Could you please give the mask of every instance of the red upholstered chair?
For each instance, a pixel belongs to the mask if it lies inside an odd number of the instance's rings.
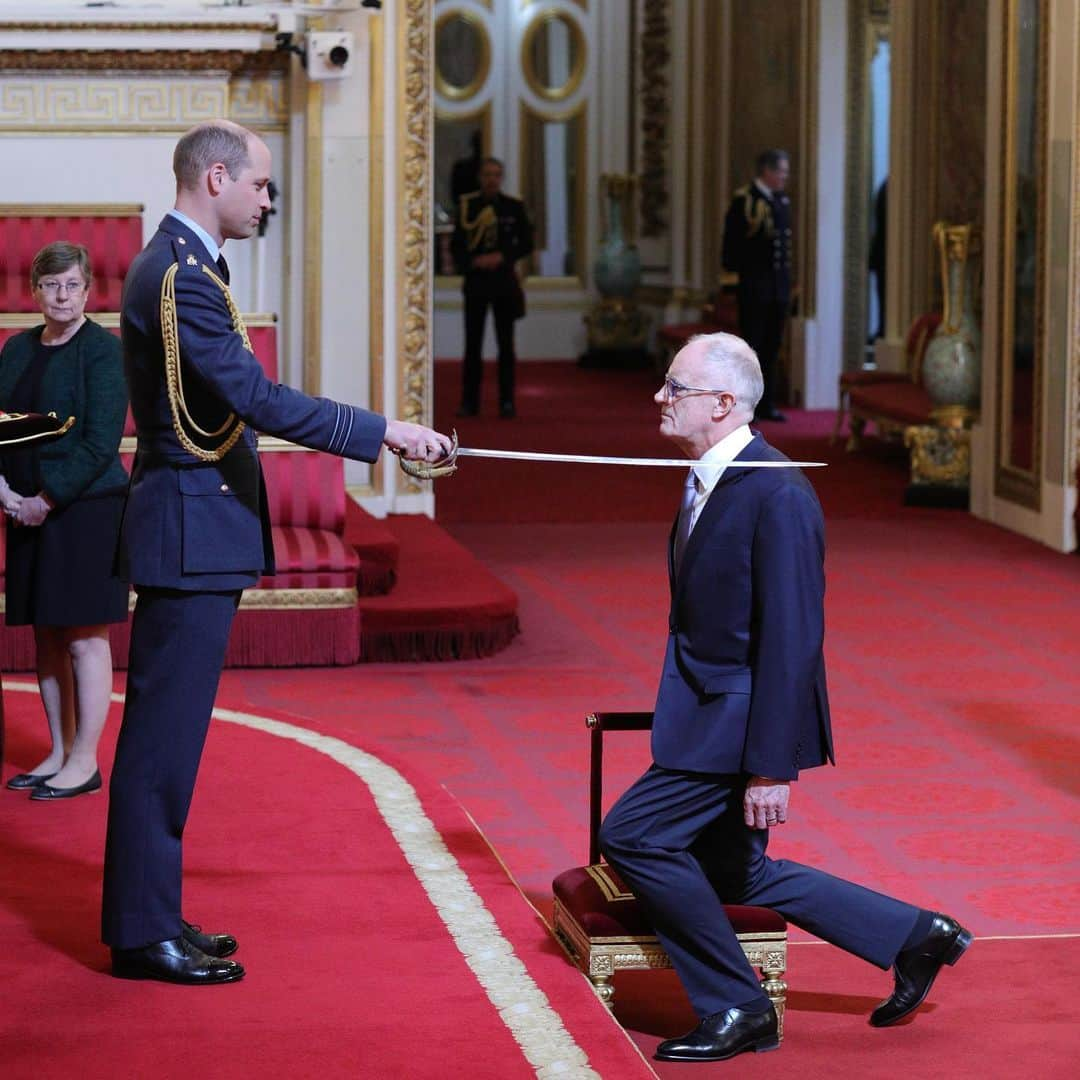
[[[834,443],[839,438],[850,403],[851,391],[885,384],[912,383],[921,384],[921,365],[928,343],[941,321],[942,316],[938,313],[925,313],[916,318],[909,329],[905,339],[906,370],[897,372],[863,368],[858,370],[842,372],[839,378],[839,405],[833,434],[830,441]]]
[[[695,335],[721,332],[738,333],[738,319],[735,297],[732,291],[721,290],[702,307],[700,320],[692,322],[666,325],[657,330],[657,343],[659,348],[658,369],[666,371],[675,355]]]
[[[602,1000],[611,1009],[614,999],[613,974],[622,970],[670,968],[671,964],[638,902],[612,867],[601,861],[598,838],[602,815],[602,778],[603,736],[605,731],[638,731],[651,729],[652,712],[602,712],[589,715],[585,722],[591,733],[590,788],[589,865],[569,869],[554,879],[553,928],[575,963],[585,972]],[[763,988],[776,1008],[782,1038],[787,986],[783,979],[786,970],[787,924],[782,917],[769,909],[751,906],[724,905],[747,959],[761,971]]]
[[[849,452],[858,450],[867,422],[874,422],[880,435],[889,436],[901,435],[908,426],[928,423],[933,405],[921,381],[921,368],[926,349],[942,319],[940,313],[925,313],[914,320],[905,338],[906,371],[900,372],[861,371],[844,373],[840,378],[840,405],[833,439],[840,433],[845,409],[850,413],[850,434],[846,448]]]
[[[35,254],[48,243],[61,240],[81,244],[88,249],[94,269],[94,280],[87,306],[88,313],[119,310],[122,284],[131,262],[143,246],[142,205],[92,205],[0,204],[0,313],[34,312],[38,310],[28,285],[31,265]]]

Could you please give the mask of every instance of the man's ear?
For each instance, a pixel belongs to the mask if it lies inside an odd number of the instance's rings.
[[[713,419],[720,420],[724,418],[731,412],[735,404],[735,396],[728,392],[723,392],[715,397],[715,402],[713,412]]]
[[[215,163],[208,169],[207,180],[207,187],[211,195],[219,195],[224,186],[225,181],[228,177],[228,169],[221,163]]]

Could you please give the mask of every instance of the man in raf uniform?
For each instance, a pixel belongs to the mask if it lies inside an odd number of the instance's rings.
[[[487,307],[492,308],[497,343],[500,415],[505,418],[514,417],[514,320],[524,315],[524,298],[515,268],[516,262],[533,251],[533,232],[523,202],[502,193],[503,165],[498,159],[489,157],[482,160],[479,174],[480,190],[461,196],[452,244],[455,261],[464,278],[465,345],[462,400],[458,416],[475,416],[479,411],[482,370],[482,351]]]
[[[736,190],[725,218],[722,256],[723,268],[738,274],[737,301],[740,334],[758,356],[764,379],[764,392],[755,414],[757,420],[784,421],[785,417],[776,407],[775,400],[779,351],[791,298],[792,242],[792,221],[790,200],[784,192],[790,172],[789,156],[784,150],[768,150],[759,155],[756,164],[756,176],[752,182]]]
[[[121,319],[125,370],[137,432],[137,448],[117,553],[117,572],[137,589],[125,706],[111,780],[101,936],[111,948],[114,975],[187,984],[226,983],[242,978],[245,969],[226,957],[238,948],[232,935],[203,933],[181,916],[181,840],[240,591],[274,569],[266,495],[253,429],[340,456],[375,462],[383,445],[412,459],[435,460],[449,450],[450,440],[432,430],[275,384],[262,372],[228,288],[229,272],[220,250],[225,240],[252,236],[269,205],[270,151],[261,139],[235,123],[216,121],[199,125],[180,138],[174,153],[177,201],[126,276]]]

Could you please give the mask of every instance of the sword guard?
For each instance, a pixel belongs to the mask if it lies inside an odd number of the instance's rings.
[[[394,451],[398,454],[399,466],[405,474],[415,479],[429,480],[451,475],[457,471],[458,437],[455,429],[452,433],[452,443],[451,450],[443,457],[433,462],[406,459],[399,451]]]

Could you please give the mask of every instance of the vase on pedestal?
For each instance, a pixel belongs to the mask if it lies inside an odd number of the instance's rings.
[[[641,262],[637,246],[628,235],[624,222],[633,222],[634,193],[636,189],[636,176],[605,174],[601,179],[604,233],[593,268],[593,276],[601,297],[585,317],[588,334],[588,351],[580,360],[584,366],[626,367],[643,365],[648,362],[646,351],[647,321],[633,298],[641,279]]]
[[[943,292],[943,318],[927,346],[922,364],[921,379],[931,401],[930,423],[907,427],[904,440],[910,456],[912,479],[905,492],[905,504],[912,505],[966,508],[968,504],[971,461],[970,428],[978,413],[981,384],[978,325],[975,317],[973,260],[976,239],[972,226],[937,222],[932,231],[940,262]]]
[[[979,351],[979,331],[974,311],[973,262],[975,239],[972,226],[938,222],[932,230],[940,261],[943,292],[943,319],[927,347],[922,366],[922,380],[934,406],[932,417],[935,423],[949,427],[968,427],[977,416],[981,385],[981,369]]]

